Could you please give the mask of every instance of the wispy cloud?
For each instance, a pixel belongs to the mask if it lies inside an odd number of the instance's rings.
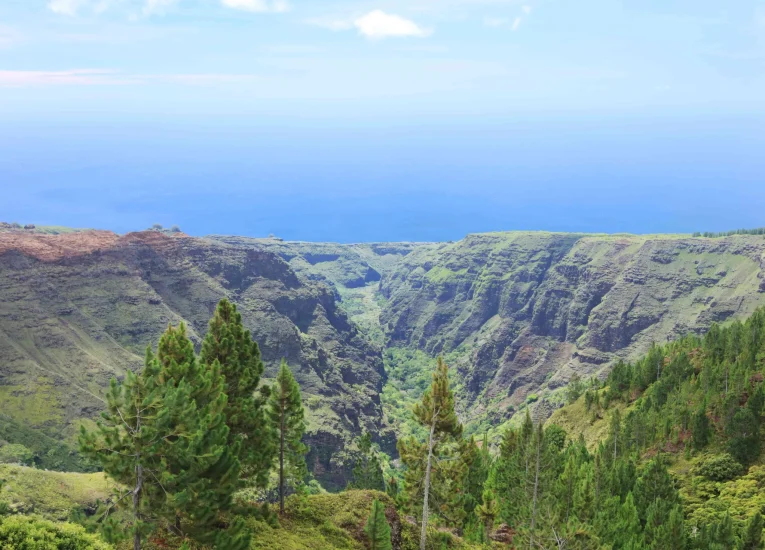
[[[126,73],[109,69],[74,69],[60,71],[0,70],[0,87],[43,87],[66,86],[98,86],[137,85],[155,82],[162,82],[193,86],[240,84],[257,81],[260,75],[250,74],[201,73],[142,74]]]
[[[180,2],[180,0],[146,0],[143,6],[142,11],[143,16],[147,17],[152,15],[165,13],[165,12],[176,4]]]
[[[513,17],[485,17],[483,21],[485,26],[495,28],[509,27],[513,31],[517,31],[528,17],[532,14],[532,6],[528,5],[523,5],[520,9],[520,13]]]
[[[230,8],[256,13],[284,13],[290,11],[290,3],[286,0],[220,0],[223,5]]]
[[[388,14],[380,10],[375,10],[355,20],[354,25],[362,35],[368,38],[377,39],[389,37],[426,37],[432,34],[433,30],[422,27],[410,20],[394,14]]]
[[[97,69],[76,69],[61,71],[46,71],[0,70],[0,86],[7,87],[38,86],[79,85],[110,85],[132,83],[132,78],[122,78],[116,71]]]
[[[87,0],[51,0],[48,4],[48,8],[55,13],[63,15],[73,16],[77,15],[80,10],[87,6],[90,2]]]
[[[83,14],[97,14],[105,12],[113,8],[122,10],[133,20],[166,13],[185,0],[48,0],[48,9],[60,15],[75,16]],[[283,13],[290,10],[289,0],[219,0],[219,4],[224,7],[254,13]]]
[[[321,18],[309,20],[308,23],[334,31],[347,31],[355,28],[361,36],[371,39],[379,39],[395,37],[426,37],[432,34],[433,30],[419,25],[411,20],[395,14],[390,14],[380,10],[374,10],[358,17],[345,19],[339,18]]]

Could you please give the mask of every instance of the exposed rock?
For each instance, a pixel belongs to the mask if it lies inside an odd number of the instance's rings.
[[[110,378],[141,367],[144,347],[156,341],[168,323],[187,322],[192,339],[199,344],[217,302],[226,295],[236,303],[248,328],[260,345],[268,367],[267,374],[272,376],[282,356],[291,364],[308,404],[310,462],[322,465],[320,479],[328,486],[344,486],[349,470],[344,449],[363,429],[377,435],[387,446],[391,444],[390,430],[384,426],[379,397],[384,377],[380,349],[373,346],[337,306],[332,292],[324,285],[300,280],[285,262],[272,252],[173,234],[151,231],[120,236],[107,232],[89,232],[55,236],[0,234],[0,398],[4,398],[3,411],[54,437],[69,432],[80,417],[88,417],[101,406],[101,398]],[[33,410],[42,396],[47,396],[42,410]]]

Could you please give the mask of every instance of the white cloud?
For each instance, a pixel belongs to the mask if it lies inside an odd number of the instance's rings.
[[[88,4],[88,0],[51,0],[48,4],[48,8],[55,13],[72,16],[76,15],[80,10]]]
[[[512,30],[516,32],[519,28],[522,22],[522,18],[520,17],[516,17],[513,22],[512,26]]]
[[[375,10],[365,15],[360,17],[353,21],[353,25],[361,35],[373,39],[380,39],[388,37],[426,37],[432,34],[432,30],[419,26],[415,22],[394,14],[388,14],[380,10]]]
[[[524,5],[522,8],[523,13],[527,15],[530,15],[532,11],[532,7],[529,5]]]
[[[235,9],[257,13],[283,13],[290,10],[290,6],[287,0],[221,0],[221,2],[224,6]]]

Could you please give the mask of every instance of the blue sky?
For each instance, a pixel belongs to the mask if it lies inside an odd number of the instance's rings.
[[[587,0],[375,0],[1,0],[0,21],[0,219],[131,230],[156,222],[180,225],[190,233],[275,234],[307,240],[422,240],[458,238],[468,232],[501,229],[536,229],[645,232],[711,230],[765,224],[765,131],[765,0]]]

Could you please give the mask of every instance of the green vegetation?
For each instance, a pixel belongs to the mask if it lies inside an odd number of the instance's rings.
[[[269,401],[268,416],[276,433],[278,452],[278,472],[279,480],[278,484],[280,512],[284,514],[285,508],[284,499],[288,488],[286,483],[291,483],[294,488],[300,488],[307,476],[305,461],[306,447],[301,441],[305,432],[304,414],[299,386],[295,380],[285,360],[283,360]]]
[[[359,451],[353,471],[353,479],[349,486],[350,488],[363,489],[368,489],[380,491],[385,491],[385,485],[380,458],[372,445],[371,435],[366,431],[359,440],[358,445]]]
[[[0,388],[0,463],[100,467],[106,474],[67,474],[1,464],[0,513],[38,514],[46,520],[81,524],[80,532],[123,549],[211,548],[360,549],[371,547],[438,550],[456,548],[678,549],[683,550],[761,548],[765,487],[762,428],[765,405],[765,311],[665,345],[648,347],[645,342],[685,328],[697,334],[714,319],[751,311],[762,287],[755,260],[760,239],[740,237],[743,253],[724,253],[699,238],[692,253],[668,237],[590,236],[539,233],[471,236],[464,242],[417,247],[374,272],[396,273],[376,286],[370,250],[309,252],[310,245],[287,261],[301,266],[301,274],[334,284],[349,314],[368,325],[356,328],[323,285],[298,293],[303,282],[278,259],[257,249],[236,265],[211,255],[203,265],[242,304],[240,308],[201,284],[194,266],[179,280],[148,277],[154,287],[186,288],[168,300],[179,311],[138,373],[128,358],[138,349],[130,329],[147,336],[169,320],[165,304],[130,325],[111,349],[82,329],[66,329],[78,346],[60,348],[62,324],[45,324],[53,352],[39,335],[0,336],[0,345],[11,347],[35,376],[17,376]],[[109,371],[119,375],[106,396],[107,409],[98,427],[85,422],[80,443],[89,462],[70,453],[71,429],[57,440],[50,435],[77,420],[77,407],[64,403],[62,386],[80,396],[97,391],[107,348],[117,356]],[[157,295],[131,288],[117,307],[85,308],[89,319],[120,327],[134,311],[124,303],[146,304]],[[95,363],[68,376],[68,350],[86,351]],[[631,359],[615,362],[604,383],[592,375],[628,347]],[[243,269],[241,265],[268,263],[267,270],[280,273],[280,282]],[[251,327],[271,356],[268,368],[245,325]],[[566,388],[556,368],[565,362],[575,374]],[[113,281],[93,292],[112,296],[121,285]],[[286,257],[295,251],[293,244],[270,240]],[[359,277],[340,280],[346,260]],[[306,466],[330,489],[348,487],[339,494],[327,494]],[[192,303],[199,298],[208,305],[202,319]],[[392,429],[397,430],[400,460],[394,458]],[[275,353],[289,358],[293,371],[284,360],[276,370]],[[381,353],[363,332],[388,348]],[[546,423],[544,414],[566,402]],[[66,311],[72,296],[54,306]],[[622,265],[645,256],[627,272]],[[623,286],[631,276],[639,290]]]
[[[11,550],[110,550],[111,547],[92,534],[88,534],[82,526],[69,523],[55,523],[38,518],[22,516],[9,516],[4,518],[0,516],[0,548]]]
[[[273,428],[266,420],[264,403],[269,394],[269,387],[259,385],[264,368],[258,344],[252,340],[251,334],[244,327],[241,315],[232,303],[224,299],[219,302],[202,345],[200,362],[213,372],[220,371],[225,385],[224,390],[227,400],[223,413],[228,430],[228,445],[239,450],[238,458],[245,467],[243,478],[248,478],[251,483],[261,487],[267,483],[268,473],[276,452],[276,440]]]
[[[4,486],[0,491],[0,501],[5,501],[11,511],[27,514],[37,513],[51,520],[61,521],[68,518],[72,510],[94,507],[97,501],[106,501],[112,494],[115,484],[102,473],[70,473],[47,471],[26,467],[11,465],[0,465],[0,480],[4,480]]]
[[[765,235],[765,228],[756,228],[754,229],[741,229],[715,233],[713,232],[697,232],[693,234],[693,237],[719,238],[737,235]]]
[[[30,465],[33,460],[33,452],[24,446],[19,444],[6,444],[0,447],[0,464]]]
[[[369,540],[369,546],[370,550],[392,550],[391,537],[391,531],[385,515],[384,505],[378,500],[374,500],[367,523],[365,527],[365,532]]]

